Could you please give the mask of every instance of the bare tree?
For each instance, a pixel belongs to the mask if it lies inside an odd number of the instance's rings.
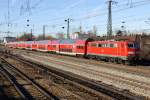
[[[57,39],[65,39],[65,34],[63,33],[57,33],[56,35]]]
[[[30,41],[35,39],[35,36],[32,34],[28,33],[24,33],[16,39],[19,41]],[[31,35],[32,35],[32,36],[31,37]]]

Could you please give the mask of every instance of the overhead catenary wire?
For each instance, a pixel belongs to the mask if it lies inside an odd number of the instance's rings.
[[[97,13],[97,14],[89,15],[90,16],[80,17],[80,18],[73,18],[74,19],[74,22],[76,20],[77,21],[77,20],[86,20],[86,19],[92,18],[97,16],[103,16],[103,15],[106,15],[107,13],[106,11],[102,13]],[[150,0],[142,0],[143,1],[133,2],[133,4],[138,4],[138,3],[142,3],[145,2],[145,4],[134,5],[134,7],[132,8],[139,7],[143,5],[149,5]],[[62,18],[66,18],[66,16],[61,16],[61,17],[56,18],[55,17],[47,21],[57,21],[57,20],[62,20]],[[113,11],[114,14],[115,12],[119,12],[119,10],[124,11],[124,10],[130,9],[130,7],[125,7],[126,8],[119,9],[115,11]],[[21,19],[22,16],[19,16],[17,18],[15,18],[12,20],[11,21],[17,21],[17,20]],[[126,5],[126,3],[121,5],[121,6],[125,6]],[[103,10],[104,10],[104,9]],[[106,10],[106,9],[105,9]]]
[[[148,1],[149,3],[150,1],[148,0],[144,0],[144,3],[140,4],[142,2],[140,1],[141,2],[136,2],[136,6],[135,4],[133,8],[128,7],[120,8],[122,9],[113,10],[113,13],[117,13],[125,10],[132,9],[136,7],[139,7],[145,5],[149,5]],[[85,20],[99,16],[103,16],[107,14],[107,12],[102,13],[98,14],[97,14],[89,16],[88,16],[81,18],[72,18],[73,20],[73,22],[81,21]],[[67,18],[65,17],[58,17],[60,18],[55,18],[48,21],[56,21],[61,20]],[[146,1],[147,1],[147,2],[146,3]]]
[[[83,19],[79,19],[74,17],[73,19],[75,19],[72,21],[76,22],[81,21],[79,22],[89,19],[94,18],[98,16],[103,16],[107,14],[108,13],[103,12],[105,13],[100,13],[99,15],[95,14],[94,16],[94,14],[90,16],[83,17]],[[149,2],[150,0],[141,0],[143,1],[133,2],[134,6],[132,8],[140,7],[145,5],[149,5]],[[128,5],[126,8],[125,4],[126,6],[126,2],[124,5],[125,7],[119,8],[119,9],[116,7],[117,8],[112,11],[115,13],[116,13],[126,10],[131,9],[130,5],[129,7]],[[48,21],[55,21],[62,20],[66,18],[66,16],[62,16],[62,17],[51,19]],[[17,16],[19,17],[15,19],[17,20],[12,20],[14,19],[10,20],[15,22],[16,21],[20,21],[18,20],[23,18],[19,16]],[[63,23],[61,24],[57,23],[59,24],[54,25],[56,24],[51,24],[54,26],[58,26],[56,25],[61,26],[63,25]],[[46,23],[48,22],[45,23],[48,24],[52,22],[50,22]]]
[[[126,7],[114,10],[113,9],[113,13],[121,12],[122,11],[126,10],[131,9],[145,5],[149,5],[150,1],[150,0],[145,0],[142,2],[143,1],[137,2],[136,1],[132,8],[130,7]],[[102,13],[98,13],[91,15],[78,18],[73,21],[77,21],[89,19],[94,17],[106,15],[107,13],[108,12],[104,12]],[[140,4],[141,3],[143,4]]]
[[[113,13],[115,13],[126,10],[131,9],[145,5],[149,5],[150,0],[142,0],[144,1],[133,2],[134,6],[133,4],[133,7],[128,6],[123,8],[117,9],[113,9]],[[90,15],[78,18],[72,18],[74,22],[78,21],[85,20],[99,16],[103,16],[107,14],[106,10],[105,12],[101,13],[95,13],[92,15]],[[66,16],[61,16],[63,17],[53,18],[47,21],[56,21],[61,20],[66,18]],[[118,6],[126,6],[126,3],[122,4]],[[105,10],[107,9],[104,9],[101,11]],[[90,13],[89,11],[88,13]]]

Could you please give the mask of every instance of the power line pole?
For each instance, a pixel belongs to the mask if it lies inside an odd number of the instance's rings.
[[[64,21],[67,22],[67,39],[70,39],[70,21],[73,20],[69,18]]]
[[[26,6],[26,10],[29,14],[29,16],[32,12],[31,11],[30,0],[27,0],[26,2],[27,8]]]
[[[114,3],[118,3],[111,0],[109,0],[108,3],[108,17],[107,30],[107,36],[112,36],[112,4]]]
[[[133,6],[133,0],[128,0],[127,5],[131,6],[129,7],[132,8]]]
[[[31,27],[31,42],[33,40],[33,36],[32,29]]]
[[[81,35],[82,33],[82,25],[80,21],[79,31]]]
[[[43,25],[43,40],[45,40],[45,25]]]
[[[7,36],[9,36],[10,30],[9,32],[10,22],[10,0],[8,0],[8,14],[7,19],[8,17],[7,21],[8,19],[7,26],[8,24],[8,29]]]

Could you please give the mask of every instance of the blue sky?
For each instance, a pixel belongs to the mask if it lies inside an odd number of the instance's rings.
[[[85,31],[91,30],[94,25],[97,27],[99,35],[106,34],[107,16],[107,0],[30,0],[30,2],[31,12],[27,11],[27,5],[26,0],[10,0],[10,15],[11,25],[9,29],[13,33],[9,35],[14,36],[21,35],[22,32],[29,32],[29,31],[33,26],[34,28],[34,34],[37,35],[42,33],[42,27],[43,25],[47,25],[46,29],[46,33],[51,35],[55,35],[58,32],[66,32],[66,28],[64,29],[60,28],[64,26],[66,27],[66,23],[64,21],[65,19],[70,18],[72,19],[70,31],[76,31],[81,24],[84,32]],[[119,3],[113,5],[113,30],[119,29],[122,24],[121,22],[123,21],[127,22],[123,25],[125,25],[127,30],[131,30],[131,31],[135,30],[139,31],[140,30],[149,29],[150,25],[146,24],[145,22],[150,16],[149,10],[150,8],[150,0],[114,0]],[[7,0],[0,0],[1,1],[0,6],[1,11],[0,14],[0,31],[2,32],[6,32],[8,29],[7,24],[3,24],[8,22],[7,21]],[[27,27],[27,19],[31,20],[30,21],[29,23],[31,27]],[[6,33],[0,33],[0,37],[5,36],[6,36]],[[132,1],[133,3],[130,2]]]

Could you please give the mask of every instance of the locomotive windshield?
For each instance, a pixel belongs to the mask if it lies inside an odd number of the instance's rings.
[[[136,43],[129,43],[128,46],[128,48],[139,48],[139,45]]]
[[[131,44],[128,44],[128,48],[134,48],[134,44],[133,43],[129,43]]]

